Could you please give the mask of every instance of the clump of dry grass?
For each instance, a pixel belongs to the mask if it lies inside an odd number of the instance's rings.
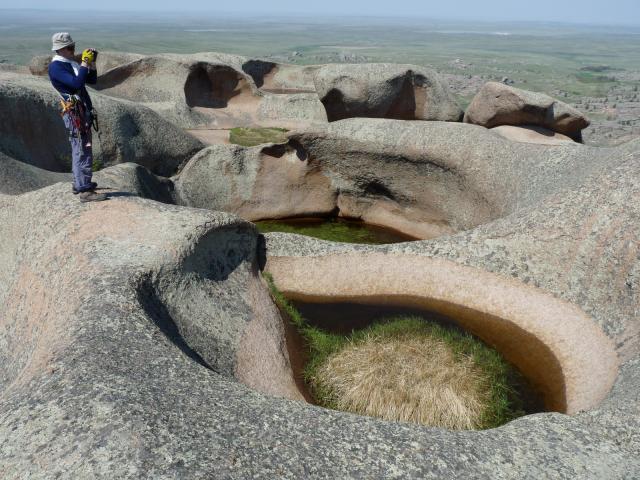
[[[394,421],[404,421],[451,429],[473,429],[481,427],[490,397],[489,389],[490,376],[479,368],[469,355],[456,355],[444,341],[424,333],[418,336],[398,335],[388,336],[371,334],[358,342],[351,342],[339,351],[329,356],[316,373],[314,380],[325,391],[330,392],[330,401],[337,409],[381,418]]]

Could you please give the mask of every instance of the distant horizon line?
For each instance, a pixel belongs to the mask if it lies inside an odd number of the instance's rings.
[[[373,14],[367,15],[352,13],[337,14],[333,13],[273,12],[263,12],[255,11],[249,14],[236,11],[204,9],[197,9],[185,11],[171,10],[157,10],[150,14],[143,9],[112,10],[97,8],[90,9],[86,8],[81,9],[75,8],[17,8],[0,6],[0,11],[19,12],[39,12],[64,13],[71,12],[79,14],[84,13],[123,14],[136,14],[143,15],[150,20],[156,17],[163,17],[167,15],[185,17],[204,14],[241,17],[245,19],[268,18],[287,18],[324,19],[346,18],[380,20],[410,20],[414,22],[418,20],[425,20],[468,23],[473,22],[485,24],[558,25],[605,27],[615,27],[619,26],[640,28],[640,22],[633,23],[629,22],[609,22],[597,23],[592,21],[566,20],[531,20],[514,18],[510,19],[493,19],[465,17],[431,16],[422,13],[412,14]]]

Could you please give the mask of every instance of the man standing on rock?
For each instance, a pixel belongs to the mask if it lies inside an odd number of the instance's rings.
[[[107,199],[106,195],[94,192],[97,185],[92,179],[92,134],[91,130],[93,119],[92,102],[84,84],[95,84],[97,80],[97,71],[95,65],[97,52],[94,48],[83,51],[81,66],[75,61],[75,44],[69,33],[63,32],[52,35],[52,51],[56,52],[48,69],[49,77],[53,86],[57,90],[61,97],[62,114],[65,125],[68,130],[72,150],[73,194],[79,194],[80,202],[101,201]]]

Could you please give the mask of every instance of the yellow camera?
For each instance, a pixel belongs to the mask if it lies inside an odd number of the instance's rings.
[[[94,62],[96,57],[96,52],[91,49],[87,49],[83,51],[82,56],[82,62],[92,63]]]

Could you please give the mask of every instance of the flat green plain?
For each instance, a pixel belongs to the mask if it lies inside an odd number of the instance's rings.
[[[577,96],[596,96],[605,94],[609,86],[610,73],[587,72],[580,68],[605,65],[619,72],[640,72],[640,27],[606,27],[551,23],[480,23],[392,18],[307,18],[291,17],[245,18],[207,14],[139,14],[91,13],[89,22],[85,12],[44,12],[3,10],[0,19],[0,62],[26,65],[34,55],[49,53],[50,35],[57,31],[70,31],[81,48],[92,46],[100,50],[134,52],[148,54],[167,52],[186,53],[218,51],[258,58],[269,56],[277,61],[305,64],[359,61],[407,63],[435,67],[439,72],[481,76],[498,80],[506,76],[512,78],[516,86],[539,91],[561,90]],[[637,84],[637,77],[631,76],[627,82]]]

